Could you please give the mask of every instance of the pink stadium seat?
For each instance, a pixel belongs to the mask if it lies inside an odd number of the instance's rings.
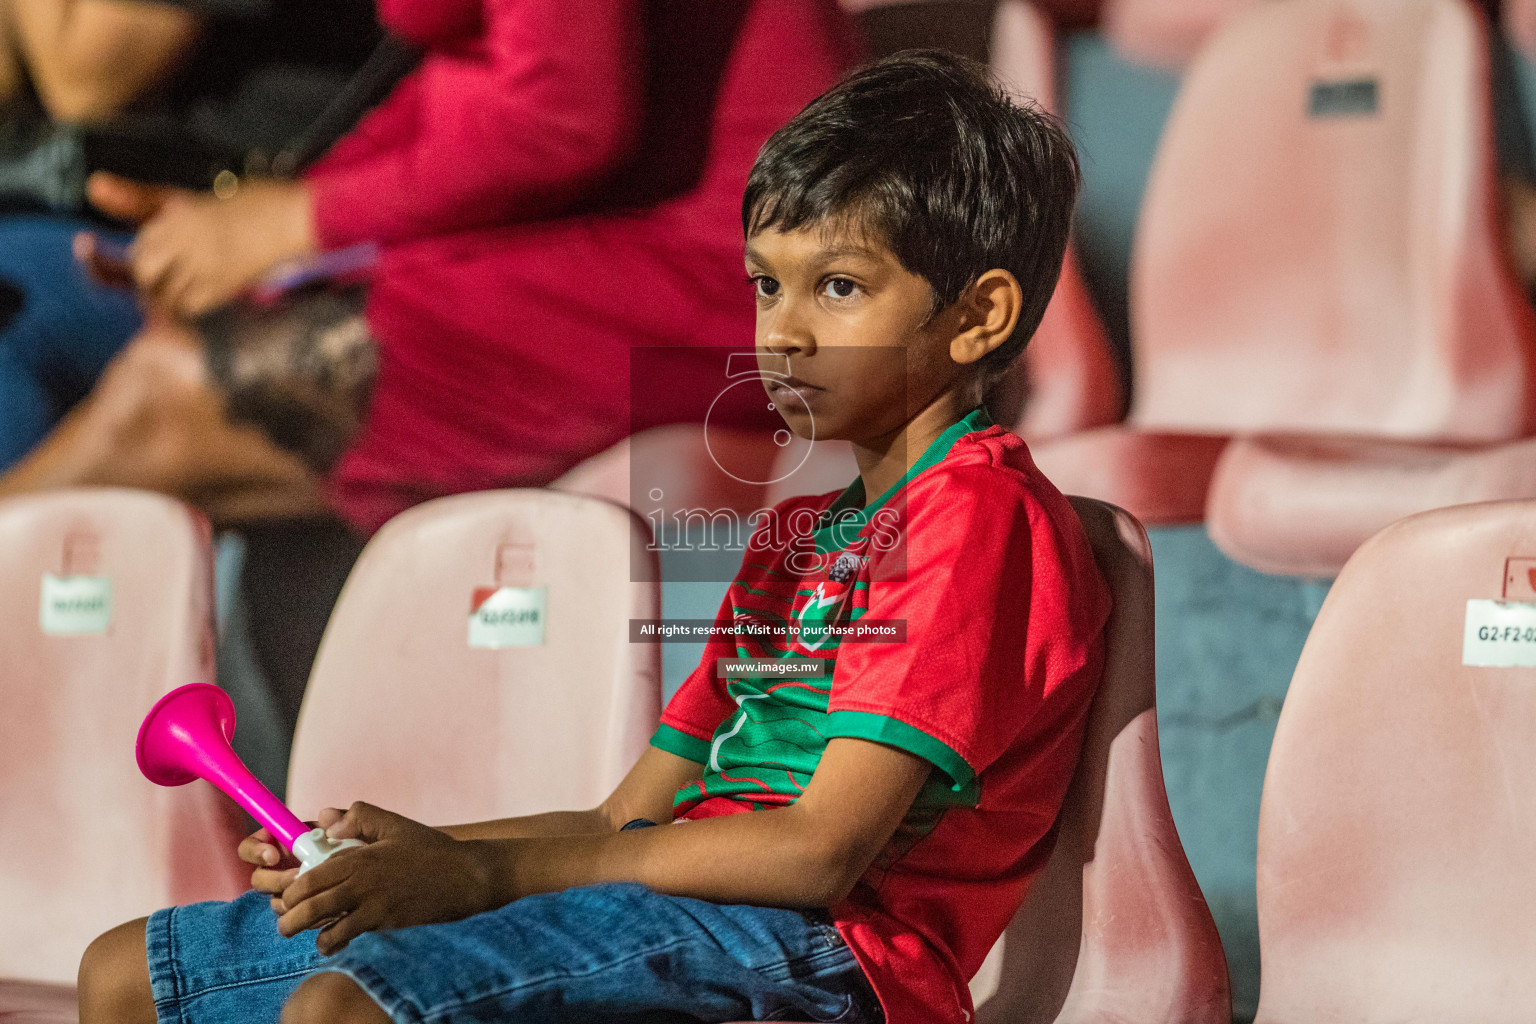
[[[1228,438],[1144,433],[1114,425],[1034,446],[1031,453],[1042,472],[1062,491],[1092,495],[1125,508],[1147,525],[1166,526],[1201,522],[1205,515],[1208,481]]]
[[[781,454],[774,467],[774,477],[767,490],[766,504],[771,506],[790,497],[808,494],[822,494],[845,489],[860,474],[850,443],[841,441],[820,441],[812,446],[808,455],[803,456],[792,453]]]
[[[0,1024],[77,1024],[78,1016],[74,986],[0,981]]]
[[[1536,498],[1536,439],[1474,449],[1338,439],[1259,437],[1235,439],[1216,466],[1207,507],[1208,529],[1214,542],[1233,559],[1265,572],[1298,576],[1333,577],[1364,540],[1398,518],[1440,507],[1491,500]]]
[[[1439,153],[1439,167],[1422,157],[1412,178],[1393,168],[1361,164],[1403,196],[1394,231],[1382,231],[1384,221],[1355,223],[1348,234],[1333,232],[1329,246],[1351,252],[1356,266],[1375,266],[1371,279],[1338,264],[1336,286],[1327,289],[1311,268],[1296,275],[1293,311],[1305,302],[1300,286],[1321,297],[1311,324],[1285,344],[1277,332],[1258,343],[1287,346],[1282,358],[1293,370],[1280,378],[1270,363],[1257,364],[1264,380],[1278,382],[1260,417],[1246,426],[1262,433],[1235,442],[1217,468],[1206,513],[1212,538],[1232,558],[1263,571],[1331,577],[1366,538],[1397,518],[1439,506],[1536,495],[1532,442],[1486,443],[1529,432],[1530,310],[1506,271],[1489,188],[1491,129],[1486,103],[1486,43],[1469,5],[1421,0],[1384,9],[1367,22],[1328,25],[1332,46],[1358,49],[1357,65],[1381,74],[1383,148],[1411,170],[1412,152]],[[1400,81],[1398,93],[1418,89],[1414,119],[1389,116],[1386,87]],[[1307,4],[1283,5],[1300,25]],[[1372,405],[1344,412],[1355,400],[1352,388]],[[1240,21],[1245,25],[1279,16],[1269,11]],[[1319,381],[1315,396],[1303,394],[1304,380]],[[1353,191],[1335,183],[1336,205]],[[1419,339],[1402,358],[1402,338]],[[1403,134],[1412,128],[1424,134],[1417,142]],[[1427,223],[1432,212],[1447,228]]]
[[[1225,458],[1204,510],[1213,535],[1230,556],[1265,571],[1331,574],[1355,546],[1392,517],[1444,501],[1524,494],[1499,490],[1519,475],[1519,447],[1485,453],[1476,466],[1454,464],[1448,449],[1518,438],[1531,429],[1536,323],[1507,266],[1495,218],[1484,38],[1474,12],[1456,0],[1416,0],[1344,9],[1327,0],[1259,4],[1230,18],[1191,69],[1162,143],[1146,196],[1133,265],[1132,312],[1137,381],[1132,428],[1164,434],[1154,448],[1180,451],[1184,469],[1172,470],[1110,428],[1036,450],[1037,460],[1061,487],[1117,500],[1151,524],[1199,519],[1195,466],[1214,468],[1217,449],[1183,435],[1297,435],[1374,441],[1241,440]],[[1363,478],[1344,485],[1350,450],[1363,457]],[[1388,442],[1431,447],[1394,452]]]
[[[659,618],[659,591],[646,531],[629,513],[607,502],[544,490],[484,492],[434,500],[394,518],[370,541],[346,584],[327,629],[303,704],[290,766],[289,802],[301,816],[361,799],[439,825],[565,808],[594,806],[614,787],[644,749],[660,712],[660,650],[652,643],[631,643],[630,620]],[[478,604],[486,614],[537,610],[540,629],[471,634],[471,609]],[[632,555],[646,563],[643,583],[631,583]]]
[[[6,697],[0,721],[0,833],[10,837],[0,869],[0,978],[72,984],[83,949],[103,930],[166,905],[235,895],[246,886],[247,874],[233,856],[239,820],[232,804],[203,782],[172,790],[148,785],[134,764],[135,735],[143,714],[159,695],[179,685],[213,678],[212,572],[209,528],[199,516],[178,502],[144,492],[88,488],[0,501],[0,686]],[[21,1019],[69,996],[43,989],[0,982],[0,1020]]]
[[[666,515],[692,508],[729,509],[744,516],[763,507],[765,488],[777,451],[770,436],[743,431],[724,430],[696,424],[676,424],[644,430],[576,466],[550,485],[554,490],[600,498],[629,507],[646,521],[655,513]]]
[[[1155,681],[1152,658],[1154,613],[1151,553],[1144,529],[1132,516],[1103,502],[1073,498],[1114,599],[1104,680],[1090,715],[1083,759],[1063,810],[1056,850],[973,987],[980,1024],[1038,1024],[1081,1022],[1227,1024],[1231,1011],[1226,965],[1216,928],[1181,847],[1164,790],[1157,732]]]
[[[1536,0],[1503,0],[1500,15],[1506,33],[1520,51],[1529,59],[1536,59]]]
[[[1123,395],[1106,334],[1079,273],[1075,259],[1069,250],[1056,291],[1041,324],[1022,357],[1024,397],[1022,412],[1013,429],[1023,437],[1036,442],[1065,437],[1118,421],[1123,413]]]
[[[1046,111],[1060,111],[1056,93],[1055,36],[1051,23],[1041,8],[1027,0],[1002,0],[997,5],[992,31],[990,62],[992,69],[1016,96],[1036,102]]]
[[[1269,757],[1258,835],[1257,889],[1263,978],[1257,1024],[1308,1022],[1479,1024],[1530,1020],[1536,994],[1536,874],[1530,867],[1536,831],[1536,667],[1487,667],[1511,659],[1529,666],[1531,601],[1536,600],[1536,502],[1474,504],[1429,512],[1392,524],[1357,551],[1334,584],[1318,616],[1292,680]],[[1489,613],[1520,625],[1489,643],[1478,638]]]
[[[1395,3],[1342,5],[1333,0],[1258,3],[1227,21],[1195,61],[1177,101],[1149,179],[1133,262],[1132,305],[1137,392],[1131,420],[1143,429],[1177,432],[1334,434],[1446,443],[1484,443],[1515,439],[1530,431],[1536,406],[1536,320],[1508,269],[1496,220],[1485,38],[1475,12],[1460,0],[1404,0]]]
[[[1129,58],[1153,65],[1176,68],[1185,66],[1225,18],[1259,0],[1106,0],[1102,16],[1102,30],[1116,49]]]
[[[1019,386],[1023,391],[1023,412],[1013,428],[1028,440],[1037,441],[1068,435],[1120,420],[1124,398],[1104,328],[1095,310],[1070,250],[1052,301],[1021,362]],[[996,11],[991,46],[991,65],[1001,80],[1018,96],[1033,100],[1048,111],[1059,112],[1055,84],[1055,40],[1051,25],[1039,8],[1023,0],[1003,0]]]

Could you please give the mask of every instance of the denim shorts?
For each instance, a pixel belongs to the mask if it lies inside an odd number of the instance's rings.
[[[860,967],[826,914],[715,903],[658,894],[640,884],[610,883],[529,897],[461,921],[364,934],[330,958],[318,954],[313,931],[284,940],[265,894],[253,892],[229,903],[210,902],[158,911],[148,920],[146,940],[152,988],[159,1024],[254,1024],[277,1021],[283,1004],[306,976],[319,971],[339,971],[361,986],[397,1024],[504,1021],[526,1024],[618,1021],[657,1024],[751,1020],[881,1024],[884,1015]]]

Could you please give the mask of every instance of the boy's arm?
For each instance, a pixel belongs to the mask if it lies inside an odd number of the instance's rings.
[[[671,822],[674,796],[680,788],[702,777],[702,766],[655,747],[648,747],[614,792],[599,807],[584,811],[563,811],[444,827],[440,830],[459,840],[529,839],[576,835],[599,835],[617,832],[628,822],[642,817],[661,824]]]
[[[648,747],[614,792],[599,807],[584,811],[562,811],[444,827],[436,830],[458,840],[482,840],[606,834],[619,831],[626,822],[643,817],[661,824],[672,820],[673,797],[681,787],[700,778],[703,766],[654,747]],[[274,910],[282,911],[281,895],[297,875],[297,862],[283,851],[264,828],[241,841],[238,854],[242,860],[253,865],[252,888],[275,895]],[[331,807],[319,811],[319,826],[329,829],[345,818],[344,813]]]
[[[365,805],[355,805],[332,834],[368,839],[368,846],[331,859],[287,886],[279,931],[286,936],[332,921],[317,938],[322,952],[331,954],[362,932],[458,919],[498,907],[527,895],[610,881],[637,881],[661,892],[722,902],[794,907],[827,907],[842,901],[889,840],[930,774],[931,764],[915,755],[869,741],[842,738],[831,740],[805,793],[791,806],[626,832],[454,841],[439,831]],[[638,817],[651,816],[631,805],[618,812]]]
[[[932,764],[903,750],[863,740],[837,739],[830,741],[810,783],[795,805],[691,821],[680,827],[648,829],[612,837],[563,837],[487,845],[484,852],[490,871],[494,906],[528,895],[608,881],[633,881],[670,894],[727,903],[793,907],[829,907],[843,901],[895,831],[930,774]]]

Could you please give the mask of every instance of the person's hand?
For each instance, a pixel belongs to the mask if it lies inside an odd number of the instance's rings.
[[[493,908],[488,868],[483,853],[485,843],[456,840],[439,830],[364,803],[355,803],[327,832],[332,839],[359,838],[369,845],[341,852],[289,883],[280,896],[287,909],[278,920],[278,930],[284,937],[318,927],[317,946],[322,955],[334,954],[363,932],[458,920]]]
[[[223,305],[284,262],[314,252],[309,191],[301,182],[245,181],[234,195],[224,199],[185,190],[142,185],[98,172],[88,184],[92,203],[110,215],[143,223],[129,251],[134,282],[150,301],[182,316],[196,316]]]
[[[74,236],[72,248],[75,259],[85,270],[90,278],[98,284],[107,287],[132,290],[135,286],[131,264],[122,251],[113,251],[117,246],[108,247],[98,235],[88,231],[81,231]]]
[[[266,828],[261,828],[241,841],[237,853],[241,860],[254,866],[251,878],[252,889],[270,894],[273,911],[280,914],[287,910],[280,895],[298,874],[299,862],[289,853],[281,848]],[[313,827],[328,828],[342,819],[342,812],[332,807],[321,811],[317,821],[306,823]]]
[[[177,194],[195,194],[170,187],[141,183],[106,172],[95,172],[87,180],[87,200],[98,210],[116,219],[140,226],[158,214],[168,199]]]

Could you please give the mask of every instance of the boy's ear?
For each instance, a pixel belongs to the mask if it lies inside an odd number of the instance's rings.
[[[959,330],[950,345],[950,355],[956,364],[967,365],[973,364],[1006,342],[1012,335],[1020,318],[1023,300],[1022,289],[1014,275],[1002,268],[985,271],[962,295],[956,304],[960,315]]]

